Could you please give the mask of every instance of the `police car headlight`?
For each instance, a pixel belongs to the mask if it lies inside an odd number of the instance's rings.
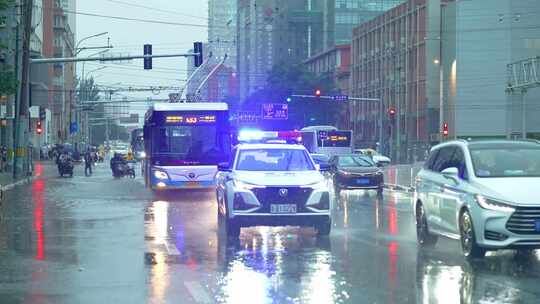
[[[160,171],[154,171],[154,176],[158,179],[164,180],[169,178],[168,177],[168,176],[166,172]]]
[[[257,188],[265,188],[265,186],[263,186],[252,184],[237,180],[235,180],[234,183],[234,187],[238,189],[245,190],[251,190]]]
[[[310,188],[316,190],[324,189],[328,186],[326,181],[324,180],[321,181],[316,183],[310,184],[305,186],[305,188]]]

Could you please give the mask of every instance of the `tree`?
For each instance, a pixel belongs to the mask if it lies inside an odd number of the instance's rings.
[[[0,65],[1,68],[0,73],[0,95],[12,95],[16,93],[18,86],[18,82],[16,78],[15,72],[13,71],[13,67],[4,63],[3,65]],[[15,4],[13,0],[0,0],[0,12],[7,9],[11,8]],[[3,55],[8,48],[8,46],[0,43],[0,62],[7,60]]]
[[[323,95],[331,95],[341,93],[336,88],[333,78],[331,74],[325,74],[319,75],[308,71],[304,65],[276,64],[268,75],[266,87],[255,92],[246,99],[243,106],[245,110],[260,111],[262,104],[267,103],[283,103],[287,102],[287,98],[294,94],[299,95],[314,95],[315,90],[320,89]],[[328,100],[320,100],[317,98],[292,98],[289,107],[289,119],[287,123],[282,122],[265,122],[265,127],[270,129],[281,128],[300,128],[307,125],[320,124],[329,124],[336,125],[340,110],[340,106]]]
[[[16,79],[15,73],[13,71],[9,70],[3,70],[1,71],[0,72],[0,95],[10,95],[15,94],[18,86],[18,82]]]

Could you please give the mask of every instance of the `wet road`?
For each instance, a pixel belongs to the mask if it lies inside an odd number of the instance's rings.
[[[5,217],[0,223],[0,303],[425,303],[538,303],[540,267],[539,253],[520,257],[512,251],[492,253],[483,261],[466,262],[461,256],[458,242],[442,240],[433,250],[420,252],[416,245],[410,198],[408,194],[387,192],[382,199],[360,191],[344,192],[335,207],[333,230],[329,238],[317,238],[313,229],[285,228],[243,228],[239,242],[227,243],[222,233],[218,232],[216,206],[213,192],[198,191],[174,193],[157,198],[144,188],[141,178],[114,180],[104,164],[99,165],[94,176],[85,178],[79,166],[73,179],[56,177],[53,166],[39,164],[36,169],[43,176],[8,193],[1,211]]]

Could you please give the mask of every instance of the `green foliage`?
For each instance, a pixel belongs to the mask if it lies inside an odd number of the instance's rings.
[[[13,0],[0,0],[0,10],[4,10],[14,5],[15,3],[15,1]]]
[[[97,101],[100,99],[99,94],[100,94],[100,90],[96,84],[95,83],[94,79],[92,77],[84,80],[77,78],[76,82],[77,92],[77,99],[80,101]]]
[[[336,87],[332,75],[318,75],[309,71],[302,65],[279,64],[274,66],[267,79],[267,86],[261,90],[255,92],[247,98],[244,104],[244,110],[260,111],[262,103],[285,103],[288,97],[292,95],[314,95],[315,90],[320,89],[323,95],[332,95],[341,93]],[[265,127],[270,129],[275,128],[298,128],[309,125],[320,124],[327,124],[336,125],[339,118],[339,114],[342,104],[338,104],[329,100],[320,100],[316,98],[292,98],[292,102],[289,105],[289,120],[286,125],[283,121],[270,122],[266,122]]]
[[[15,73],[12,71],[7,70],[9,71],[0,71],[0,95],[11,95],[16,93],[18,85],[18,81],[16,80]]]

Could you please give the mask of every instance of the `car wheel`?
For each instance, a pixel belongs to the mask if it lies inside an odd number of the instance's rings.
[[[465,210],[461,213],[459,222],[461,243],[462,247],[462,251],[465,257],[470,258],[481,258],[485,256],[486,250],[478,246],[476,239],[475,232],[471,216],[468,210]]]
[[[418,203],[416,213],[416,223],[417,241],[421,247],[432,247],[437,243],[438,237],[430,233],[428,228],[427,217],[423,205],[420,203]]]
[[[331,230],[331,220],[329,220],[318,224],[316,227],[317,234],[320,236],[327,236],[330,234]]]

